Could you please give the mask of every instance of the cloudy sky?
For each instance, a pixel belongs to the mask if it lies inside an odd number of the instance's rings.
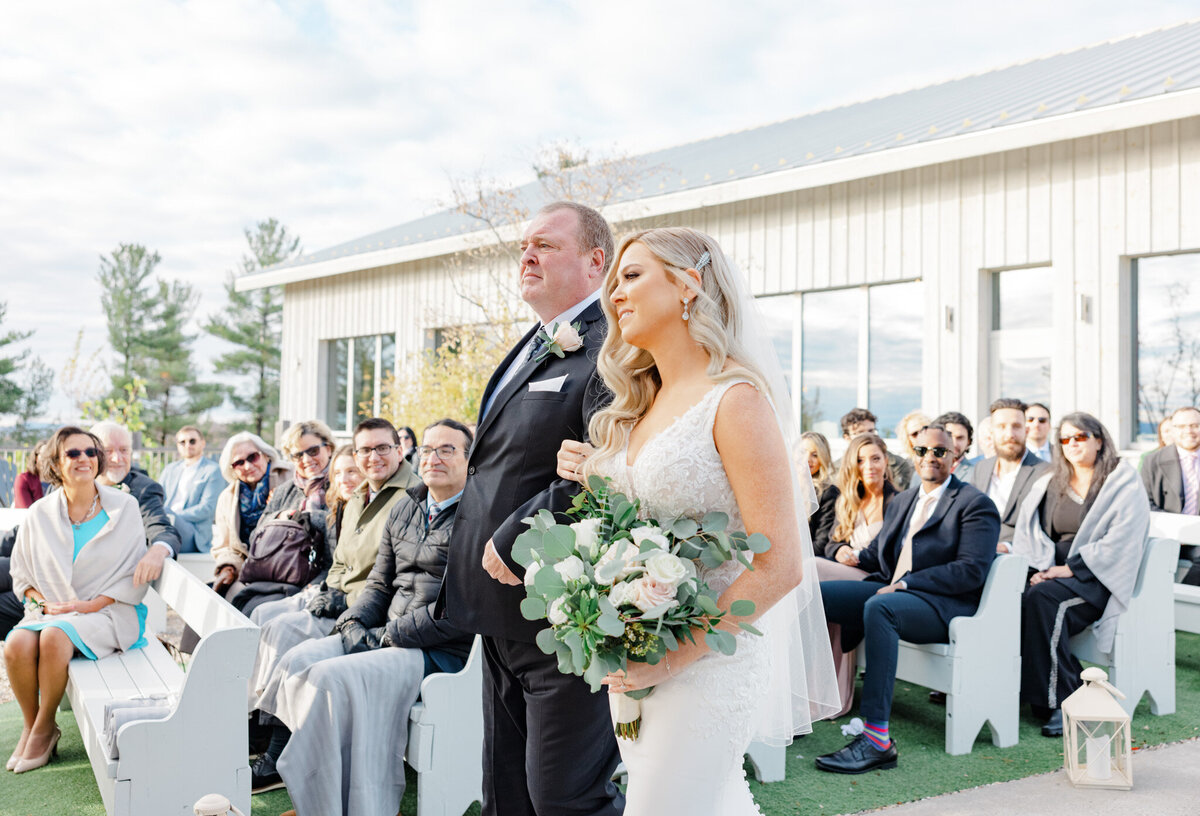
[[[139,242],[161,253],[160,275],[192,281],[201,289],[200,318],[223,306],[222,282],[245,250],[242,230],[267,217],[279,218],[313,251],[430,213],[449,200],[450,179],[479,175],[523,182],[538,147],[566,139],[592,151],[634,153],[747,128],[1177,23],[1200,14],[1198,3],[1169,0],[1010,0],[919,0],[854,4],[805,0],[552,2],[548,0],[461,2],[457,0],[297,0],[117,0],[107,3],[61,0],[51,3],[5,3],[0,11],[0,299],[10,306],[6,328],[37,330],[29,346],[58,372],[80,327],[89,348],[104,347],[104,323],[95,280],[99,257],[123,242]],[[50,417],[65,418],[69,405],[59,396]],[[211,339],[197,346],[204,359],[220,349]]]

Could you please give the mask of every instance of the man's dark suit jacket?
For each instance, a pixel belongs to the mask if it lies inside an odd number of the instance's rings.
[[[1177,448],[1173,444],[1147,454],[1141,465],[1141,475],[1147,491],[1152,510],[1171,513],[1182,513],[1184,502],[1184,486],[1180,461]]]
[[[1034,481],[1051,466],[1042,460],[1032,452],[1025,450],[1005,508],[1000,511],[1001,525],[1000,541],[1009,542],[1013,540],[1015,525],[1020,506]],[[976,463],[971,473],[970,482],[977,489],[985,494],[988,492],[991,477],[995,469],[997,457],[993,456],[984,459]]]
[[[165,494],[161,485],[139,469],[132,467],[121,483],[127,487],[131,495],[138,500],[147,537],[148,544],[160,541],[170,546],[175,556],[179,554],[181,547],[181,540],[165,511]]]
[[[912,571],[903,579],[909,591],[929,602],[947,625],[953,617],[974,615],[996,550],[1000,528],[1000,518],[994,504],[986,495],[951,474],[945,490],[929,519],[913,537],[912,554]],[[901,551],[913,509],[922,487],[918,485],[898,495],[886,508],[883,528],[870,545],[860,553],[858,567],[870,573],[869,578],[890,583]]]
[[[572,322],[578,322],[585,346],[560,358],[552,354],[538,363],[524,363],[496,397],[486,414],[481,413],[498,381],[518,354],[522,354],[537,328],[531,329],[498,367],[485,391],[475,440],[470,453],[467,478],[449,548],[449,557],[438,609],[456,627],[464,631],[532,643],[545,622],[526,621],[518,609],[526,594],[523,586],[507,586],[491,578],[480,565],[485,545],[491,538],[499,555],[518,577],[525,569],[514,562],[510,553],[516,537],[529,528],[522,520],[545,508],[557,513],[567,510],[581,486],[556,476],[557,454],[563,439],[585,440],[589,418],[612,397],[596,371],[596,359],[608,328],[598,303],[591,304]],[[559,390],[537,390],[529,384],[566,377]]]

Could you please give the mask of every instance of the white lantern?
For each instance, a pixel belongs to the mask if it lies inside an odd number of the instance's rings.
[[[1124,694],[1107,682],[1107,675],[1101,668],[1089,667],[1082,672],[1083,685],[1062,702],[1065,765],[1069,779],[1077,787],[1132,789],[1132,778],[1130,717],[1114,697],[1125,698]]]

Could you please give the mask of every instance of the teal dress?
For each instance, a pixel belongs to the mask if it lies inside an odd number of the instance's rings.
[[[40,631],[49,627],[58,628],[66,634],[80,654],[89,659],[96,660],[97,656],[78,634],[73,625],[67,620],[52,620],[35,622],[18,626],[14,628],[32,631]],[[86,544],[91,541],[110,519],[107,512],[102,509],[96,517],[79,525],[72,525],[74,549],[72,561],[76,559]],[[129,648],[136,649],[146,646],[145,629],[147,609],[144,603],[137,605],[139,628],[139,639]]]

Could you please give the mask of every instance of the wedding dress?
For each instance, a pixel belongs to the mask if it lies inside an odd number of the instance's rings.
[[[753,801],[743,768],[743,756],[755,735],[756,713],[766,694],[771,672],[772,652],[765,640],[772,635],[767,630],[762,637],[744,632],[736,636],[737,648],[731,657],[712,651],[660,684],[641,702],[642,723],[637,741],[617,740],[629,776],[625,816],[658,816],[662,814],[720,814],[726,816],[761,813]],[[682,516],[700,520],[707,512],[718,511],[728,514],[730,530],[744,530],[744,525],[713,437],[714,420],[723,395],[741,379],[719,383],[672,424],[645,443],[633,465],[627,465],[627,449],[607,460],[596,461],[597,472],[612,479],[615,489],[641,501],[640,516],[664,520]],[[699,575],[720,595],[746,567],[734,559],[711,570],[698,563]]]

